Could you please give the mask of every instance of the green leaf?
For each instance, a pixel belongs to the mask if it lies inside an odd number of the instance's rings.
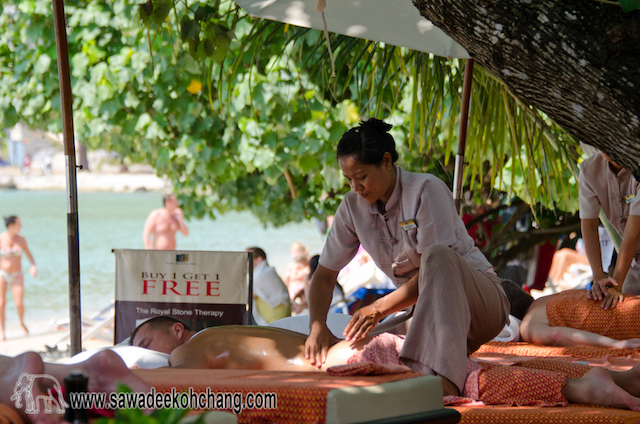
[[[619,2],[624,12],[626,13],[640,8],[640,0],[619,0]]]
[[[188,53],[185,52],[181,57],[180,64],[185,71],[193,75],[200,75],[201,71],[199,66],[195,59]]]
[[[172,8],[172,2],[165,1],[161,1],[155,0],[157,1],[153,11],[153,20],[155,24],[159,26],[163,24]]]
[[[34,72],[36,75],[40,75],[48,71],[50,67],[50,65],[52,61],[51,57],[46,54],[41,54],[38,58],[34,67]]]
[[[312,156],[307,155],[302,157],[299,160],[299,165],[302,171],[306,173],[307,172],[308,172],[312,169],[319,167],[319,163],[318,159]]]
[[[197,27],[194,21],[185,16],[181,21],[180,26],[180,37],[183,42],[186,42],[191,35],[193,29]]]
[[[271,150],[267,149],[259,149],[254,157],[253,163],[258,170],[262,171],[271,166],[274,162],[275,157],[275,153]]]

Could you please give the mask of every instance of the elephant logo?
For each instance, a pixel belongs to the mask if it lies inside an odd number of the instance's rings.
[[[44,412],[48,414],[53,412],[52,406],[55,405],[55,412],[62,415],[69,406],[64,400],[62,388],[59,382],[55,377],[45,374],[36,374],[22,373],[14,386],[13,396],[9,399],[15,401],[15,407],[18,409],[22,408],[24,399],[26,414],[38,414],[40,410],[40,400],[44,405]],[[46,394],[39,394],[38,388],[42,389],[46,388]],[[34,384],[36,384],[36,392],[34,398]]]

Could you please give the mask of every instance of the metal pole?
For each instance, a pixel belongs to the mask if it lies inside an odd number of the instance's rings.
[[[248,250],[248,273],[249,279],[248,298],[249,296],[248,303],[248,314],[247,321],[246,325],[251,325],[253,321],[253,315],[252,317],[253,308],[252,310],[253,298],[253,252]]]
[[[60,92],[67,182],[67,222],[68,244],[69,301],[70,315],[70,352],[72,356],[82,351],[82,340],[80,290],[79,237],[78,230],[76,162],[73,122],[72,97],[70,79],[69,58],[63,0],[53,0],[53,10]]]
[[[466,59],[465,66],[460,120],[459,135],[458,151],[455,162],[454,187],[454,202],[456,210],[461,214],[461,207],[462,191],[464,168],[464,159],[467,137],[469,109],[473,77],[473,59]]]

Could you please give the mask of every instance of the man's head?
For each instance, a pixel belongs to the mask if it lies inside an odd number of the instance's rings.
[[[174,318],[166,316],[159,316],[148,320],[141,324],[132,331],[130,337],[130,341],[133,346],[137,346],[169,354],[176,348],[187,342],[195,332],[192,329],[180,321]]]
[[[178,202],[177,197],[173,194],[166,194],[163,198],[163,206],[168,209],[172,210],[178,207]]]
[[[267,260],[266,254],[263,249],[262,249],[258,247],[251,247],[246,250],[253,253],[253,262],[254,268],[260,263]]]
[[[510,280],[506,279],[502,279],[501,284],[510,303],[510,314],[518,319],[522,320],[531,304],[534,300],[533,297],[519,286]]]

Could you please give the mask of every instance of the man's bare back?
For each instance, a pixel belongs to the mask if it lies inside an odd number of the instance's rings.
[[[170,357],[170,365],[174,368],[242,369],[268,370],[315,371],[320,371],[332,366],[346,364],[349,358],[366,344],[370,338],[361,341],[354,345],[350,342],[342,340],[331,347],[326,361],[321,370],[312,365],[304,357],[304,343],[306,339],[305,335],[287,330],[265,327],[243,326],[224,326],[222,327],[212,327],[198,333],[185,344],[174,349]]]
[[[326,363],[320,369],[304,358],[304,349],[305,335],[284,329],[258,326],[221,326],[207,328],[197,333],[172,318],[160,316],[140,325],[132,334],[131,339],[132,345],[170,354],[170,367],[177,368],[225,369],[243,369],[291,371],[322,371],[331,366],[346,364],[353,355],[362,351],[373,338],[369,337],[355,343],[344,340],[339,341],[330,347]]]

